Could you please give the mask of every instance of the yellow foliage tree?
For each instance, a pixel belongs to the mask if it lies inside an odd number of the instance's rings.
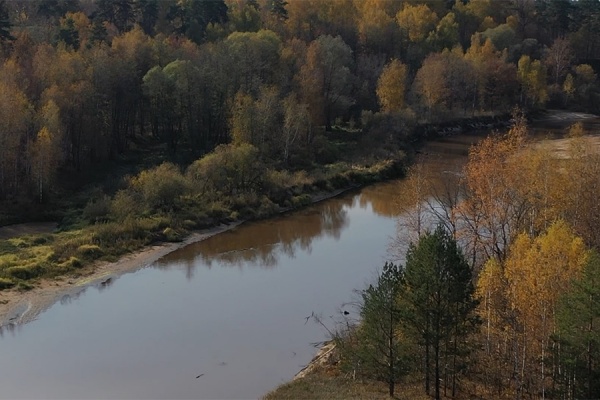
[[[394,59],[385,66],[378,80],[376,92],[381,106],[384,112],[397,112],[404,108],[405,103],[406,81],[407,83],[408,67],[397,59]]]
[[[418,43],[424,41],[435,28],[439,20],[438,15],[425,4],[414,5],[406,4],[406,6],[396,14],[396,20],[401,29],[411,42]]]

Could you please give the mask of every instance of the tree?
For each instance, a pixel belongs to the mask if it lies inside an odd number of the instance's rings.
[[[449,97],[449,88],[446,79],[447,69],[448,65],[441,53],[431,53],[424,61],[420,69],[418,70],[413,83],[415,90],[428,110],[430,117],[433,111],[436,107],[443,107]]]
[[[564,367],[565,372],[559,381],[562,387],[563,394],[567,396],[572,395],[576,398],[600,398],[600,370],[598,362],[600,358],[600,255],[595,251],[591,253],[583,269],[581,275],[572,282],[571,290],[562,293],[558,302],[557,317],[558,332],[555,337],[564,353],[558,360]]]
[[[302,100],[309,105],[309,110],[314,123],[318,125],[324,125],[329,132],[332,128],[333,118],[347,110],[353,102],[350,93],[352,86],[352,75],[351,71],[352,61],[352,49],[339,37],[321,36],[310,44],[307,54],[307,63],[302,67],[298,78],[302,95]]]
[[[307,105],[303,103],[299,103],[295,95],[292,94],[283,100],[283,128],[281,134],[281,146],[283,153],[283,163],[288,164],[290,156],[294,147],[299,139],[304,139],[303,144],[308,145],[312,138],[310,119]]]
[[[6,0],[1,0],[0,3],[0,43],[3,45],[8,42],[11,42],[15,40],[15,37],[11,34],[10,30],[12,25],[9,17],[9,13],[6,4]]]
[[[52,147],[56,148],[57,144],[49,131],[45,126],[38,133],[31,149],[32,169],[33,174],[36,181],[37,190],[39,195],[39,202],[42,203],[48,186],[53,173],[54,173],[57,160],[56,157],[57,152]]]
[[[385,66],[377,82],[377,94],[381,107],[384,112],[397,112],[404,108],[405,98],[405,94],[408,76],[408,70],[407,66],[396,59],[394,59]]]
[[[548,68],[549,74],[552,78],[553,83],[557,84],[561,84],[561,81],[568,71],[571,64],[572,56],[569,43],[567,39],[558,38],[547,51],[544,58],[544,62]]]
[[[529,206],[528,199],[519,192],[521,172],[520,164],[516,162],[514,157],[524,146],[527,134],[527,126],[523,115],[517,115],[515,125],[503,136],[491,135],[471,148],[465,172],[467,191],[465,198],[457,207],[461,220],[458,236],[463,240],[473,255],[473,260],[486,260],[492,257],[501,261],[505,259],[511,242],[517,234],[528,228],[527,221]]]
[[[205,1],[181,0],[171,7],[168,17],[171,21],[175,32],[180,35],[184,35],[196,43],[200,43],[204,40],[206,29],[209,24],[222,23],[227,22],[227,6],[223,0],[209,0]]]
[[[79,37],[79,33],[76,29],[74,24],[74,20],[71,18],[67,18],[61,26],[58,35],[58,40],[64,43],[66,45],[78,51],[80,43]]]
[[[407,3],[403,9],[396,15],[397,22],[400,28],[404,33],[408,40],[415,43],[423,42],[428,36],[430,32],[434,30],[439,20],[438,15],[425,4],[413,5]]]
[[[400,307],[399,300],[403,286],[403,276],[402,269],[392,263],[385,263],[382,272],[378,275],[376,285],[371,285],[361,293],[362,301],[360,308],[361,323],[357,330],[358,348],[356,352],[361,372],[376,379],[384,381],[388,384],[389,395],[393,397],[395,392],[395,385],[401,377],[407,374],[410,370],[409,353],[410,344],[402,331],[402,311]]]
[[[518,75],[522,88],[522,95],[524,94],[532,105],[543,105],[548,99],[546,79],[547,71],[543,64],[538,60],[533,60],[528,56],[524,55],[519,59],[518,66]]]
[[[134,4],[135,21],[136,21],[147,35],[152,35],[154,32],[155,25],[158,19],[158,0],[137,0]]]
[[[265,172],[265,166],[260,160],[258,149],[247,143],[236,145],[220,145],[211,153],[197,160],[188,167],[186,174],[195,186],[194,189],[201,194],[223,194],[228,195],[255,192],[263,183]]]
[[[523,391],[526,386],[542,394],[547,390],[547,367],[548,349],[551,334],[556,331],[555,318],[557,301],[560,294],[569,290],[571,279],[579,275],[588,258],[588,253],[582,239],[576,236],[564,221],[558,221],[549,227],[547,231],[533,239],[525,234],[519,235],[511,246],[509,256],[505,262],[504,273],[507,283],[507,296],[511,314],[515,316],[518,323],[514,332],[515,346],[522,348],[517,356],[527,373],[521,371],[520,386],[516,390]]]
[[[406,255],[405,278],[405,289],[400,298],[407,311],[406,324],[422,348],[422,355],[424,359],[425,389],[429,395],[432,380],[434,384],[434,398],[441,399],[442,371],[446,374],[444,382],[448,383],[448,376],[452,377],[451,382],[452,397],[456,394],[458,377],[466,367],[464,363],[468,352],[468,337],[475,329],[480,322],[474,313],[477,303],[474,297],[474,289],[471,270],[456,242],[440,225],[433,233],[427,233],[421,237],[416,245],[411,245]]]
[[[381,54],[388,58],[394,54],[400,44],[399,31],[398,27],[392,15],[388,14],[385,2],[378,0],[367,0],[363,1],[355,2],[358,12],[357,20],[358,30],[358,39],[361,52],[372,54]]]
[[[96,3],[98,9],[97,13],[100,18],[104,21],[114,24],[119,31],[123,32],[127,30],[131,27],[131,23],[135,20],[133,0],[98,0]]]
[[[288,20],[288,13],[286,8],[287,4],[286,0],[268,0],[267,7],[270,13],[274,15],[277,19],[284,20]]]
[[[257,32],[235,32],[228,36],[223,43],[230,58],[230,63],[229,68],[231,79],[236,90],[240,89],[247,93],[254,95],[258,95],[259,87],[263,84],[273,84],[278,68],[281,49],[281,40],[276,33],[268,30],[261,30]]]

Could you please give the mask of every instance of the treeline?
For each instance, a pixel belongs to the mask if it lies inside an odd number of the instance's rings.
[[[309,169],[313,162],[327,163],[340,156],[328,153],[323,141],[323,129],[358,130],[378,143],[398,142],[416,121],[447,119],[459,115],[510,110],[516,103],[527,107],[564,106],[597,111],[599,104],[597,76],[590,63],[600,56],[600,7],[596,1],[510,1],[493,4],[491,0],[447,1],[339,0],[325,1],[289,0],[165,1],[150,0],[17,0],[0,2],[0,41],[3,49],[0,70],[0,142],[0,200],[36,199],[43,203],[72,172],[95,170],[102,161],[116,159],[139,149],[152,150],[157,143],[167,148],[171,158],[187,165],[224,143],[246,143],[258,148],[262,160],[278,168]]]
[[[568,133],[569,143],[559,152],[551,146],[528,142],[524,118],[517,117],[515,126],[505,135],[492,135],[472,148],[463,176],[444,189],[436,188],[434,198],[416,196],[414,201],[422,204],[402,227],[402,236],[411,226],[415,236],[408,248],[405,266],[386,264],[377,281],[362,292],[360,325],[348,325],[337,335],[343,368],[361,376],[387,381],[392,395],[396,385],[408,376],[422,380],[424,391],[435,398],[538,398],[571,399],[600,397],[600,271],[598,210],[600,155],[591,138],[585,136],[581,124],[572,125]],[[423,168],[415,167],[408,181],[415,193],[430,193]],[[429,225],[432,220],[438,223],[437,229]]]

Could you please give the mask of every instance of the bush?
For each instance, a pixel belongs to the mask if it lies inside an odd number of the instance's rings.
[[[180,233],[170,227],[168,227],[164,229],[162,233],[166,241],[173,242],[178,242],[182,240]]]
[[[11,277],[23,280],[27,280],[32,279],[38,276],[43,272],[43,268],[36,264],[29,266],[19,266],[11,267],[6,270],[6,274]]]
[[[82,244],[77,249],[76,254],[82,258],[89,260],[94,260],[99,258],[103,256],[104,254],[103,250],[97,245],[91,244]]]
[[[83,264],[81,260],[76,257],[70,257],[69,259],[62,263],[58,265],[60,270],[68,271],[69,270],[82,268],[84,264]]]
[[[111,199],[105,195],[97,199],[90,200],[86,205],[83,211],[83,217],[90,223],[94,223],[100,220],[106,219],[109,214],[111,210]]]
[[[92,240],[92,235],[84,230],[80,230],[69,234],[64,234],[56,240],[54,242],[52,246],[53,254],[50,258],[55,261],[67,259],[75,254],[80,246],[87,244]]]
[[[255,191],[262,186],[265,174],[265,166],[261,161],[258,149],[250,144],[242,144],[240,145],[220,145],[211,153],[191,164],[188,168],[186,174],[188,178],[194,185],[197,191],[201,193],[222,193],[229,195],[236,193],[245,193]]]
[[[182,221],[182,227],[187,230],[192,230],[196,228],[197,226],[197,222],[193,220],[187,219],[186,219]]]
[[[311,204],[312,200],[311,196],[307,194],[303,194],[303,195],[293,197],[291,201],[292,205],[292,207],[297,208]]]
[[[15,284],[12,280],[4,278],[0,278],[0,290],[2,290],[10,288],[14,286]]]
[[[146,206],[151,209],[164,208],[172,208],[177,200],[188,191],[188,185],[186,180],[179,170],[174,164],[168,163],[164,163],[157,167],[143,172],[131,180],[131,188],[140,193]]]
[[[139,200],[134,196],[136,195],[129,190],[121,190],[116,193],[113,199],[110,206],[110,212],[119,220],[123,220],[129,217],[134,215],[138,213],[139,207]]]

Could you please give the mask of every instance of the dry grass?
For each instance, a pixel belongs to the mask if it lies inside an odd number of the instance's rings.
[[[355,380],[340,373],[335,368],[321,368],[303,378],[286,383],[266,395],[263,400],[293,400],[306,399],[317,400],[321,399],[325,400],[368,399],[377,400],[381,399],[418,400],[429,400],[431,398],[424,394],[421,383],[397,383],[394,398],[388,396],[388,388],[387,383],[371,381]]]

